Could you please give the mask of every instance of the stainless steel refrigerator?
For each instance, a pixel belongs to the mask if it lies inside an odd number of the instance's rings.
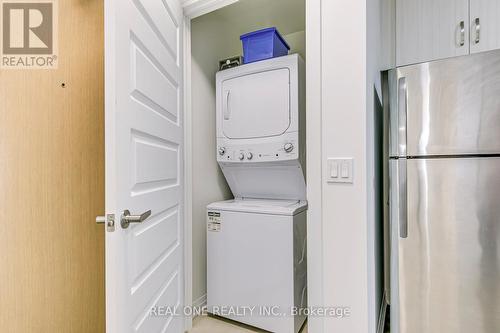
[[[398,68],[389,73],[390,107],[390,200],[391,266],[391,333],[500,333],[500,51],[490,52]]]

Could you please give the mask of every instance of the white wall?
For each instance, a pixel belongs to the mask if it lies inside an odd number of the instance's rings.
[[[330,281],[324,284],[325,306],[347,306],[351,308],[351,317],[344,319],[326,318],[325,323],[325,332],[371,333],[368,317],[368,206],[366,125],[366,6],[365,1],[355,0],[347,2],[342,1],[322,0],[322,7],[322,76],[322,162],[323,170],[327,170],[326,161],[328,157],[354,157],[354,184],[350,185],[326,184],[323,180],[323,247],[324,281]]]
[[[382,26],[380,17],[385,16],[385,0],[355,0],[351,1],[329,0],[309,0],[307,20],[308,85],[308,183],[309,217],[309,242],[321,239],[321,245],[309,244],[309,278],[310,304],[318,306],[337,306],[350,307],[351,317],[341,319],[330,317],[308,319],[313,333],[326,332],[372,333],[376,331],[382,292],[381,220],[375,203],[378,199],[380,182],[375,183],[375,91],[380,92],[380,70],[391,61],[387,56],[393,53],[384,49],[387,26]],[[354,184],[330,184],[326,182],[327,160],[331,157],[354,157]],[[313,87],[316,77],[321,81],[321,87]]]
[[[218,60],[241,54],[241,44],[239,37],[241,33],[267,27],[244,24],[237,26],[222,17],[219,11],[191,20],[191,45],[192,63],[191,67],[192,93],[192,185],[192,244],[193,260],[192,264],[193,294],[193,302],[198,303],[203,300],[206,294],[206,228],[205,207],[212,202],[233,198],[230,190],[216,162],[215,105],[215,74],[218,68]],[[305,57],[305,34],[303,30],[284,35],[291,48],[292,53],[297,52]],[[231,15],[236,14],[231,9]],[[259,10],[266,10],[263,6]]]

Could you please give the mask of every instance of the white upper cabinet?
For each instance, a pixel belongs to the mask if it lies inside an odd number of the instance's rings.
[[[396,0],[396,63],[398,67],[418,63],[481,52],[500,48],[500,0]]]
[[[496,49],[500,48],[500,0],[470,0],[470,47],[470,52],[474,53]]]
[[[396,0],[396,58],[397,66],[401,66],[468,54],[469,50],[469,0]],[[475,0],[479,2],[500,2],[500,0]]]

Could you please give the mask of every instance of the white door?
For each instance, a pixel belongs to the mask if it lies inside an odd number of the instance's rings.
[[[106,231],[106,324],[108,333],[145,332],[184,332],[182,316],[169,316],[170,307],[183,307],[183,218],[182,214],[183,178],[182,152],[183,148],[182,87],[182,9],[178,0],[106,0],[105,4],[106,144],[106,213],[115,215],[115,231]],[[126,229],[120,223],[124,210],[129,210],[132,215],[139,215],[151,211],[151,216],[144,215],[145,221],[141,223],[133,223]]]
[[[226,137],[234,139],[240,139],[275,136],[283,134],[287,130],[290,125],[290,72],[288,68],[283,68],[252,74],[248,74],[227,80],[223,81],[221,93],[223,113],[223,132]]]
[[[397,66],[401,66],[468,54],[469,50],[469,36],[468,32],[469,22],[469,0],[397,0],[396,5],[396,52]]]
[[[471,35],[471,53],[474,53],[491,50],[500,48],[500,0],[470,0],[470,15],[471,27],[470,31]]]

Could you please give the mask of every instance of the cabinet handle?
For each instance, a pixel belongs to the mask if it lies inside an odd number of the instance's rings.
[[[481,29],[480,20],[481,19],[477,18],[475,20],[475,33],[476,35],[475,42],[477,45],[480,41],[480,35]]]
[[[465,22],[463,21],[461,21],[459,25],[460,27],[460,37],[459,46],[464,46],[465,44]]]

